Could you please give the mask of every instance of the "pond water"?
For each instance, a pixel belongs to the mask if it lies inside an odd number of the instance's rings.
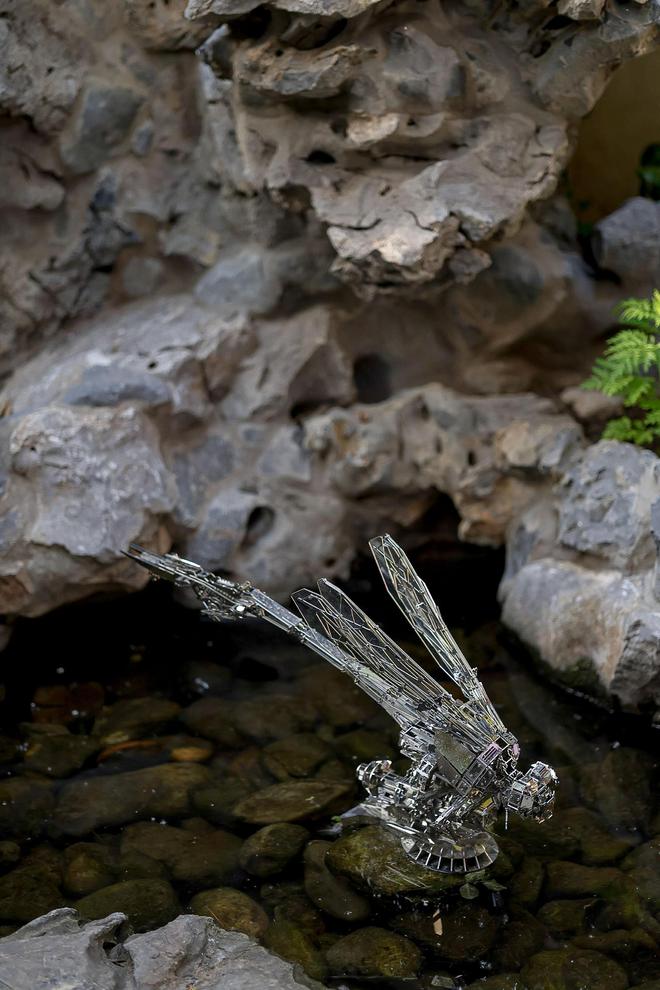
[[[467,593],[476,572],[469,568],[444,580],[449,616],[464,651],[477,666],[504,722],[520,738],[525,766],[539,758],[556,766],[560,779],[557,810],[544,826],[513,821],[500,834],[501,855],[489,871],[458,880],[419,869],[406,859],[392,835],[377,825],[338,826],[335,818],[360,800],[353,768],[363,760],[396,755],[396,727],[381,710],[341,675],[287,639],[248,621],[234,626],[212,624],[173,602],[170,588],[159,585],[129,599],[75,607],[20,625],[4,658],[0,735],[0,934],[8,934],[40,914],[68,904],[90,919],[123,910],[136,932],[160,926],[184,910],[207,914],[224,927],[241,929],[329,986],[450,988],[477,985],[487,990],[617,990],[660,987],[660,815],[658,806],[656,737],[635,717],[611,714],[558,691],[535,677],[530,660],[513,647],[496,621],[492,595],[479,611]],[[393,615],[377,614],[418,660],[433,668]],[[369,590],[360,576],[350,591],[367,601]]]

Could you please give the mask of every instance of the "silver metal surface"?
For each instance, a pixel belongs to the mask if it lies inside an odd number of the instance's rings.
[[[387,590],[429,651],[444,677],[452,682],[463,697],[457,697],[441,685],[395,643],[350,598],[326,579],[318,582],[318,591],[304,589],[292,595],[300,617],[247,583],[240,584],[221,578],[174,554],[159,555],[133,545],[127,554],[156,576],[193,590],[208,615],[215,620],[256,616],[295,636],[298,640],[350,677],[391,715],[400,727],[400,750],[411,762],[406,773],[395,773],[389,760],[378,760],[358,766],[357,775],[368,794],[359,809],[397,832],[408,856],[421,865],[440,872],[461,873],[482,869],[494,861],[499,850],[490,830],[501,810],[542,822],[552,815],[557,777],[551,767],[537,761],[524,773],[517,769],[520,751],[516,737],[505,728],[477,675],[454,641],[427,587],[395,541],[388,535],[371,540],[370,546]]]

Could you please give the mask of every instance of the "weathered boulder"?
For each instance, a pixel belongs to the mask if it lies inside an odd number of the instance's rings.
[[[100,990],[134,990],[151,987],[161,990],[183,990],[193,984],[201,990],[209,990],[220,985],[230,990],[257,985],[264,990],[297,990],[301,986],[314,990],[322,990],[321,986],[241,933],[222,931],[209,919],[184,914],[157,930],[120,941],[119,934],[126,915],[116,913],[99,920],[82,923],[72,909],[60,909],[40,918],[0,941],[0,968],[5,980],[18,988],[44,985],[94,987]]]

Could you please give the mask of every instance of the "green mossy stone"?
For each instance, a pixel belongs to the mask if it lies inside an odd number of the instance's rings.
[[[325,923],[321,914],[316,907],[304,893],[293,894],[281,900],[274,908],[273,913],[275,920],[291,922],[311,937],[314,938],[324,933],[325,929]]]
[[[531,956],[543,949],[546,935],[545,926],[527,911],[517,910],[499,932],[494,948],[493,957],[498,967],[506,971],[512,971],[519,970]]]
[[[303,778],[312,776],[322,763],[332,755],[332,748],[315,734],[311,733],[299,733],[270,743],[262,750],[262,759],[267,770],[279,781],[285,781],[291,777],[298,778]]]
[[[309,837],[309,832],[302,826],[291,823],[274,823],[259,830],[245,840],[240,851],[239,861],[242,868],[253,876],[264,878],[278,874],[293,860],[300,855]]]
[[[594,898],[587,899],[563,900],[550,901],[542,906],[537,915],[538,921],[542,923],[553,936],[561,939],[583,931],[586,926],[586,913],[596,903]]]
[[[323,955],[315,945],[306,932],[298,927],[293,923],[284,919],[276,919],[270,925],[262,940],[264,946],[282,958],[300,967],[310,978],[322,982],[327,978],[328,968]]]
[[[499,924],[498,919],[477,903],[463,901],[446,913],[441,913],[442,933],[438,941],[437,951],[442,958],[452,961],[477,961],[489,952],[498,936]]]
[[[605,933],[591,932],[574,938],[571,944],[576,947],[601,952],[619,963],[626,971],[631,982],[638,982],[648,976],[660,978],[660,948],[657,940],[641,928],[631,930],[615,930]]]
[[[634,882],[640,896],[646,903],[650,911],[656,914],[660,913],[660,837],[657,837],[641,845],[628,855],[620,866]]]
[[[467,990],[526,990],[518,973],[503,973],[488,976],[469,984]]]
[[[507,885],[509,898],[511,902],[524,907],[533,907],[539,899],[543,885],[545,874],[543,865],[537,857],[527,856],[508,881]]]
[[[516,818],[510,820],[509,825],[508,836],[518,842],[522,847],[526,855],[534,856],[543,862],[576,856],[581,848],[579,838],[575,831],[564,822],[560,813],[556,814],[546,822],[538,823],[531,820]]]
[[[325,862],[332,872],[345,877],[359,890],[372,895],[419,894],[440,893],[454,889],[464,883],[464,877],[435,872],[419,866],[406,855],[397,836],[380,825],[371,825],[354,830],[339,838],[327,852]]]
[[[165,880],[129,880],[113,884],[97,891],[76,902],[75,907],[82,918],[90,920],[103,918],[112,913],[119,912],[126,915],[131,926],[137,932],[144,932],[163,926],[175,918],[180,912],[180,906],[172,886]]]
[[[134,850],[130,850],[119,855],[117,881],[140,879],[169,879],[169,872],[163,863],[149,856]]]
[[[213,918],[221,929],[242,932],[252,938],[259,939],[263,936],[269,925],[269,919],[262,907],[245,893],[230,887],[221,887],[203,891],[195,895],[190,902],[190,910],[195,914]]]
[[[546,871],[546,897],[553,899],[559,898],[584,897],[597,895],[603,897],[614,896],[625,881],[623,873],[616,868],[602,867],[592,867],[570,862],[557,861],[548,864]]]
[[[438,954],[440,945],[440,936],[434,927],[435,906],[431,905],[417,907],[406,905],[405,909],[394,914],[388,920],[388,927],[409,938],[431,954]]]
[[[325,861],[327,851],[333,847],[331,842],[315,839],[306,846],[304,856],[305,869],[304,884],[307,895],[314,904],[327,914],[339,920],[357,923],[365,921],[371,913],[371,907],[368,900],[354,889],[347,880],[331,872]]]
[[[636,845],[631,837],[614,834],[596,814],[583,807],[575,807],[557,813],[559,823],[576,835],[579,843],[579,852],[582,863],[595,866],[613,864],[627,854]]]
[[[283,783],[276,784],[258,791],[239,802],[234,808],[234,812],[239,819],[249,824],[264,825],[279,822],[294,822],[317,817],[324,813],[328,816],[346,809],[350,803],[350,796],[353,790],[353,783],[314,779],[315,780],[293,780]]]
[[[64,855],[64,866],[63,887],[66,893],[73,897],[83,897],[101,888],[109,886],[117,879],[117,868],[116,857],[109,848],[96,843],[76,843],[66,849]]]
[[[13,870],[0,878],[0,921],[7,922],[26,923],[57,908],[66,906],[66,899],[61,891],[62,867],[62,856],[57,852],[46,846],[33,851]]]
[[[409,939],[386,929],[375,927],[366,927],[351,933],[338,940],[325,954],[331,976],[338,977],[396,979],[409,979],[416,976],[421,967],[423,957],[418,947]]]
[[[527,990],[627,990],[628,980],[626,973],[617,963],[598,952],[570,948],[551,951],[547,950],[534,955],[521,970],[521,977]]]

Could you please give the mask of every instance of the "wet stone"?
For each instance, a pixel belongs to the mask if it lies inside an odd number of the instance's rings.
[[[660,837],[657,837],[641,845],[628,855],[620,866],[634,882],[638,892],[649,908],[654,913],[660,913]]]
[[[195,791],[191,797],[192,804],[195,811],[210,823],[221,826],[230,826],[236,824],[239,820],[234,811],[235,806],[242,800],[252,793],[253,789],[245,782],[236,778],[228,778],[221,783],[212,784]]]
[[[497,936],[499,926],[498,919],[478,904],[474,902],[462,902],[441,917],[443,930],[438,942],[438,953],[444,958],[457,961],[474,961],[485,955],[491,948]]]
[[[336,750],[344,758],[356,764],[377,759],[394,759],[399,756],[398,751],[386,734],[379,731],[360,728],[337,736],[333,741]]]
[[[436,872],[420,867],[407,857],[397,837],[379,825],[370,825],[340,837],[327,852],[325,862],[333,872],[345,877],[358,889],[367,893],[388,895],[441,893],[455,888],[464,882],[464,878]]]
[[[0,841],[0,869],[5,869],[14,865],[20,860],[21,853],[20,846],[16,843],[8,840],[6,841]]]
[[[276,920],[290,922],[314,939],[324,933],[326,927],[322,915],[315,906],[303,892],[298,893],[292,893],[280,899],[273,908],[273,915]]]
[[[91,736],[71,734],[64,726],[46,726],[30,726],[30,739],[24,755],[25,766],[30,770],[60,779],[69,776],[82,768],[86,762],[100,750],[99,740]]]
[[[580,790],[584,801],[600,813],[611,826],[626,829],[645,829],[649,823],[652,806],[652,780],[654,765],[648,754],[634,749],[621,747],[610,751],[601,763],[584,765],[580,771]]]
[[[417,946],[408,938],[382,928],[374,927],[365,927],[341,938],[325,953],[331,975],[335,977],[350,977],[396,979],[413,978],[419,971],[422,961],[422,954]]]
[[[97,843],[75,843],[64,851],[64,867],[63,886],[66,893],[74,897],[83,897],[113,883],[117,878],[117,864],[116,859],[111,850]]]
[[[615,868],[599,867],[589,867],[574,863],[558,861],[547,865],[546,895],[550,898],[559,898],[582,897],[593,895],[607,896],[615,894],[623,880],[623,874]]]
[[[16,869],[0,877],[0,921],[26,923],[56,908],[64,905],[65,900],[60,888],[62,872],[60,855],[47,847],[33,851]]]
[[[522,980],[528,990],[597,990],[625,990],[628,986],[628,979],[626,973],[618,964],[601,953],[578,949],[564,949],[551,951],[543,951],[532,956],[521,971]]]
[[[16,838],[20,840],[30,837],[37,837],[43,833],[52,815],[55,802],[54,797],[53,785],[49,782],[26,777],[13,777],[0,781],[0,838]]]
[[[140,880],[123,881],[103,888],[77,901],[75,907],[82,918],[90,920],[103,918],[112,913],[119,912],[126,915],[131,926],[137,932],[148,931],[166,924],[180,913],[180,906],[172,886],[165,880]]]
[[[176,719],[180,711],[180,707],[177,703],[157,697],[145,697],[122,700],[104,710],[97,718],[94,724],[94,734],[99,736],[105,747],[127,741],[141,738],[146,735],[155,733]]]
[[[267,787],[244,799],[235,806],[234,811],[238,818],[246,823],[262,825],[278,822],[293,822],[317,817],[323,813],[330,815],[347,809],[349,796],[353,789],[353,784],[315,779],[316,780],[296,780]]]
[[[586,926],[587,913],[595,904],[594,898],[584,898],[572,900],[556,900],[550,901],[543,905],[537,915],[538,920],[544,925],[551,934],[559,938],[572,935],[584,930]]]
[[[299,682],[302,694],[313,704],[323,721],[339,729],[343,728],[347,729],[355,725],[362,725],[373,717],[382,715],[382,709],[358,688],[348,676],[328,666],[319,666],[311,667],[302,673]]]
[[[270,925],[262,940],[264,946],[284,959],[300,967],[312,979],[323,982],[327,978],[328,968],[324,958],[307,933],[293,923],[284,919],[276,919]]]
[[[626,971],[630,980],[636,983],[651,975],[660,978],[660,948],[657,940],[641,928],[631,930],[616,930],[605,933],[587,933],[573,939],[572,946],[601,952],[619,963]]]
[[[544,880],[544,868],[540,860],[532,856],[526,856],[507,883],[509,900],[525,907],[529,907],[535,905],[540,896]]]
[[[493,955],[498,967],[505,971],[519,970],[533,954],[543,950],[546,932],[544,926],[532,915],[525,911],[517,910],[498,933]]]
[[[119,855],[117,881],[140,879],[169,879],[169,874],[165,865],[152,857],[134,850],[129,850]]]
[[[515,973],[503,973],[488,976],[468,985],[467,990],[525,990],[522,985],[519,974]]]
[[[223,699],[212,697],[205,697],[194,702],[183,710],[180,715],[180,721],[191,731],[204,738],[215,742],[223,748],[237,748],[244,744],[244,740],[233,722],[234,706]]]
[[[268,916],[260,905],[245,893],[229,887],[219,888],[206,890],[194,896],[190,904],[190,909],[194,914],[212,917],[221,929],[241,932],[257,940],[264,935],[269,924]]]
[[[173,879],[197,888],[222,884],[232,880],[238,869],[241,840],[230,833],[215,829],[201,833],[156,823],[144,822],[127,827],[122,835],[121,850],[123,855],[130,853],[140,853],[166,865]]]
[[[326,852],[333,846],[331,842],[316,839],[306,846],[304,856],[305,869],[304,878],[305,891],[312,902],[325,913],[340,920],[358,923],[366,920],[371,912],[369,901],[359,893],[343,878],[332,873],[325,863]]]
[[[239,859],[241,867],[247,872],[254,876],[265,878],[281,872],[288,864],[300,854],[309,837],[309,832],[302,826],[290,823],[275,823],[266,826],[247,838],[242,846]]]
[[[66,783],[60,792],[53,822],[59,831],[67,835],[81,836],[104,826],[115,826],[146,818],[183,817],[191,813],[190,793],[209,782],[210,776],[208,769],[196,764],[168,764],[135,771],[104,776],[77,777]]]
[[[234,723],[239,732],[248,739],[261,744],[280,739],[311,729],[317,718],[316,708],[303,698],[297,698],[281,695],[268,695],[239,701],[232,706]]]
[[[279,781],[284,781],[291,777],[309,777],[332,753],[331,747],[316,735],[311,733],[299,733],[268,744],[262,751],[262,759],[267,770]]]

